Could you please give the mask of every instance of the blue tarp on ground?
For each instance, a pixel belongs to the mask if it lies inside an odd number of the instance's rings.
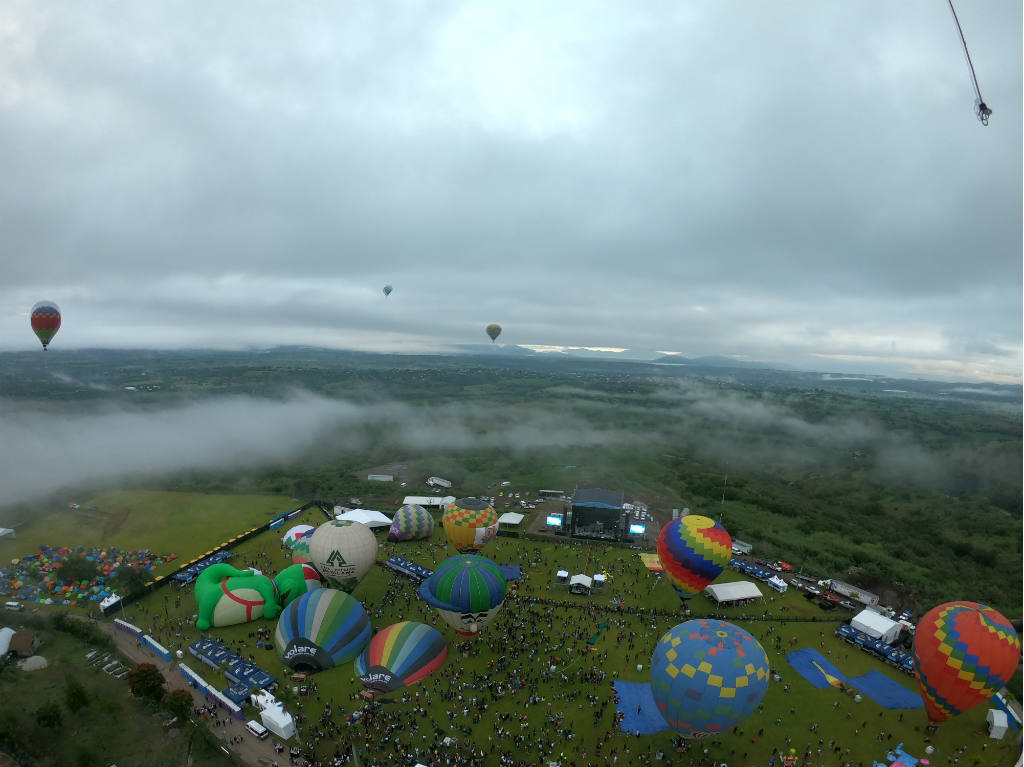
[[[624,715],[620,727],[624,732],[635,735],[638,731],[641,735],[653,734],[670,729],[664,719],[659,712],[649,683],[640,683],[617,681],[612,684],[619,698],[617,706],[619,712]]]
[[[522,570],[520,565],[502,565],[498,564],[497,566],[504,576],[507,581],[523,580]]]
[[[924,707],[920,695],[904,687],[881,672],[873,670],[860,677],[849,678],[816,650],[812,648],[803,648],[785,656],[792,667],[813,686],[819,689],[831,686],[823,672],[827,673],[839,679],[859,692],[869,697],[881,706],[891,709],[910,709]]]

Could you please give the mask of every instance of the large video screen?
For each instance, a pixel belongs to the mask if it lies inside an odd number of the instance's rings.
[[[563,522],[562,516],[551,515],[546,516],[546,525],[556,527],[561,527]]]
[[[632,534],[641,535],[645,534],[645,525],[641,524],[629,524],[629,533]]]

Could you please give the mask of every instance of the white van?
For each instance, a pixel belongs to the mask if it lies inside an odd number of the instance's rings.
[[[16,601],[6,601],[5,604],[5,608],[9,610],[16,611],[23,611],[25,606],[21,603]]]
[[[266,738],[268,734],[268,730],[260,723],[254,720],[251,720],[246,723],[246,729],[251,733],[261,740]]]

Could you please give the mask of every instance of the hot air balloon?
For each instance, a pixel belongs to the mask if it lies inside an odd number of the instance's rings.
[[[349,594],[333,589],[316,589],[296,599],[281,613],[275,634],[275,643],[280,659],[291,668],[300,671],[322,671],[351,661],[364,649],[371,639],[372,629],[368,616],[361,603]]]
[[[698,594],[722,572],[731,557],[732,538],[720,524],[707,517],[692,514],[673,520],[662,528],[657,543],[658,555],[672,585],[681,599],[686,600]]]
[[[359,522],[347,520],[333,520],[321,524],[309,538],[309,560],[331,585],[344,591],[351,592],[376,561],[377,541],[370,528]]]
[[[273,580],[279,604],[284,607],[304,594],[324,587],[323,579],[314,566],[308,563],[295,563],[281,571]]]
[[[434,530],[434,521],[429,511],[417,504],[405,504],[394,515],[389,531],[388,541],[404,541],[431,538]]]
[[[461,636],[478,636],[480,631],[491,621],[501,608],[506,594],[506,580],[500,569],[491,560],[475,555],[460,555],[444,560],[419,587],[420,597],[437,610],[443,619]]]
[[[41,342],[44,350],[47,350],[48,345],[61,326],[61,312],[56,303],[49,301],[40,301],[33,306],[31,313],[31,327]]]
[[[391,293],[393,289],[391,285],[385,285],[383,289],[383,292],[385,296],[389,296]]]
[[[491,323],[486,328],[486,332],[492,341],[493,343],[503,330],[500,325],[495,323]]]
[[[496,535],[498,528],[497,515],[493,508],[486,502],[474,497],[468,497],[456,500],[446,506],[442,520],[446,535],[459,553],[467,553],[480,550]]]
[[[354,665],[355,673],[366,689],[381,693],[391,692],[416,683],[437,669],[443,664],[447,654],[447,644],[439,631],[423,623],[406,621],[388,626],[373,636],[369,644],[356,660]]]
[[[658,709],[669,726],[686,737],[695,738],[718,735],[732,728],[754,711],[765,695],[769,682],[769,662],[764,649],[752,635],[738,626],[720,620],[698,619],[679,624],[665,634],[655,648],[651,661],[651,688]]]
[[[1015,672],[1021,656],[1020,640],[1010,621],[996,610],[978,603],[958,601],[942,604],[932,609],[918,622],[913,643],[914,668],[929,719],[934,722],[941,722],[987,701],[1001,689]]]
[[[224,563],[216,563],[204,569],[196,579],[194,590],[197,606],[197,627],[202,631],[215,627],[225,627],[262,618],[276,618],[281,609],[275,585],[270,578],[253,569],[241,570]]]
[[[282,538],[282,544],[291,548],[296,540],[304,535],[311,534],[316,528],[311,525],[301,524],[293,527],[288,530]]]

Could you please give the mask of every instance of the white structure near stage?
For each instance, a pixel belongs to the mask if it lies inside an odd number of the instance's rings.
[[[389,527],[392,520],[379,511],[364,509],[348,509],[339,506],[335,506],[335,519],[341,521],[355,521],[366,525],[372,529],[379,527]]]
[[[262,723],[270,732],[285,740],[297,735],[293,717],[283,709],[283,705],[270,693],[265,690],[260,690],[259,692],[251,695],[250,699],[253,706],[259,710]]]
[[[592,580],[589,576],[581,574],[576,574],[570,580],[569,589],[570,593],[589,595],[592,587]]]
[[[739,581],[730,583],[712,584],[704,589],[705,594],[717,604],[728,604],[748,600],[762,600],[763,596],[756,584],[748,581]]]
[[[866,608],[853,618],[850,622],[851,627],[875,639],[879,639],[887,644],[893,644],[898,638],[902,627],[899,623]]]
[[[456,500],[454,496],[446,496],[442,497],[436,496],[406,496],[403,501],[403,505],[419,505],[427,509],[436,509],[443,510],[445,506],[452,503]]]

